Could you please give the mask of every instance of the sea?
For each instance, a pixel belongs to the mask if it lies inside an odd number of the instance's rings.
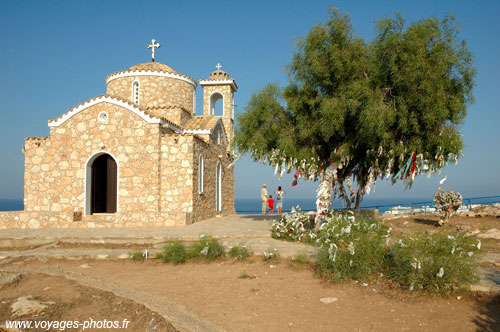
[[[376,198],[366,197],[361,204],[361,208],[378,208],[380,213],[387,211],[389,207],[383,205],[394,205],[409,206],[417,202],[422,203],[426,203],[420,205],[432,205],[432,197],[422,198]],[[304,211],[316,211],[316,198],[294,198],[284,197],[283,204],[283,212],[290,212],[292,208],[298,206]],[[238,199],[235,199],[235,209],[238,214],[256,214],[261,213],[261,203],[260,198],[246,198]],[[23,199],[0,199],[0,211],[12,211],[23,210]],[[332,203],[331,208],[338,209],[346,208],[344,202],[336,199]]]

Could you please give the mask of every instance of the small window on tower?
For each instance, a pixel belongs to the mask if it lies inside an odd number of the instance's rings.
[[[134,81],[133,83],[132,90],[132,99],[134,103],[139,104],[140,91],[139,88],[139,83],[138,81]]]

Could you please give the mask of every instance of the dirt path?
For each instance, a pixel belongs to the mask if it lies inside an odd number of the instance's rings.
[[[470,298],[458,300],[454,298],[442,299],[408,295],[398,290],[390,290],[385,282],[370,283],[366,287],[352,283],[337,285],[326,283],[316,278],[312,272],[301,267],[291,266],[287,261],[271,266],[254,257],[253,262],[235,263],[229,260],[209,264],[193,263],[177,266],[166,265],[159,262],[105,261],[74,261],[54,260],[44,263],[33,261],[16,265],[8,264],[2,269],[43,271],[68,277],[90,286],[112,291],[144,304],[149,308],[165,308],[162,314],[171,315],[175,310],[201,324],[206,324],[207,329],[192,329],[200,331],[218,330],[225,329],[229,331],[494,331],[500,330],[500,303],[489,300],[480,301]],[[324,304],[319,299],[328,297],[337,299],[334,303]],[[182,322],[171,321],[176,328],[183,329]],[[82,268],[81,264],[88,264],[90,268]]]

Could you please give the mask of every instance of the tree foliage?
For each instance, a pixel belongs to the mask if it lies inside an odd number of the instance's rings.
[[[306,37],[297,39],[295,52],[288,67],[289,84],[283,88],[270,83],[252,96],[244,113],[237,118],[239,126],[234,140],[240,152],[250,154],[254,159],[267,161],[280,173],[297,169],[304,178],[323,181],[328,170],[333,173],[327,180],[335,185],[335,192],[348,203],[356,201],[356,208],[377,178],[392,177],[393,182],[403,178],[410,187],[415,175],[426,171],[435,172],[449,162],[455,162],[462,151],[463,143],[458,127],[464,120],[468,106],[471,102],[475,71],[472,65],[472,56],[464,41],[459,41],[458,28],[452,15],[443,19],[429,18],[406,25],[401,15],[377,20],[375,40],[368,42],[355,36],[348,15],[343,15],[336,9],[330,8],[328,22],[314,26]],[[351,178],[357,182],[357,193],[350,184]],[[351,193],[349,198],[344,187],[346,179]]]

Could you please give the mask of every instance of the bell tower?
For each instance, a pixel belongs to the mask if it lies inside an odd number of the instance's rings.
[[[237,91],[238,87],[234,79],[229,77],[227,73],[221,70],[222,65],[218,64],[216,65],[217,70],[211,73],[208,80],[198,80],[203,89],[203,116],[217,116],[222,118],[229,145],[231,144],[234,133],[234,93]],[[222,114],[216,114],[216,106],[218,103],[222,103]]]

